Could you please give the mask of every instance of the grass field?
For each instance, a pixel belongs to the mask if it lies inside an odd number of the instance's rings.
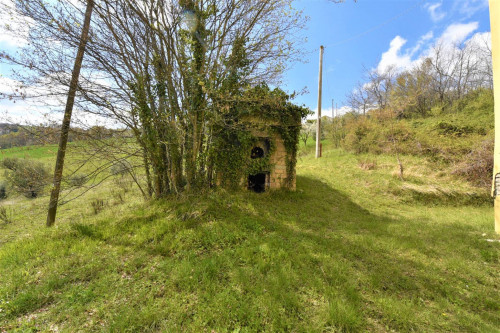
[[[136,191],[117,188],[113,181],[62,207],[55,229],[43,228],[47,199],[8,198],[3,204],[12,212],[13,223],[0,224],[0,331],[73,331],[265,332],[392,332],[397,331],[500,332],[500,244],[485,241],[499,238],[493,231],[493,210],[487,192],[439,171],[434,164],[415,157],[405,156],[406,179],[402,182],[396,175],[397,166],[394,156],[356,155],[329,148],[321,160],[313,159],[312,144],[302,149],[297,168],[297,191],[293,193],[282,191],[260,194],[243,192],[231,193],[222,190],[193,196],[188,195],[145,204]],[[98,198],[105,199],[105,210],[94,215],[90,202]],[[30,157],[50,160],[44,147]],[[370,162],[373,170],[359,168],[365,162]],[[7,155],[24,153],[5,150]]]

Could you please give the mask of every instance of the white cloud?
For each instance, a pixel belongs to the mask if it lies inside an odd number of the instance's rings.
[[[0,0],[0,43],[4,43],[9,47],[20,47],[24,46],[28,43],[29,29],[33,22],[31,19],[19,15],[15,9],[15,0]]]
[[[477,30],[479,25],[477,22],[464,23],[466,24],[459,23],[448,26],[439,39],[438,42],[449,45],[457,45],[463,43],[470,34]]]
[[[478,12],[482,10],[484,10],[488,9],[489,5],[488,0],[456,0],[454,3],[454,9],[456,10],[466,18],[469,18]]]
[[[408,41],[400,36],[396,36],[391,42],[390,45],[389,50],[383,53],[381,59],[380,63],[378,65],[377,69],[379,73],[383,73],[388,69],[392,67],[399,69],[403,69],[409,67],[411,63],[411,55],[407,53],[405,54],[400,54],[403,47]]]
[[[442,12],[441,9],[442,3],[438,2],[438,3],[431,4],[431,3],[426,4],[425,7],[427,9],[432,20],[432,21],[437,22],[443,19],[446,17],[446,13]]]
[[[331,118],[336,114],[336,116],[340,116],[345,114],[354,110],[347,106],[342,106],[337,108],[336,112],[337,113],[332,113],[332,109],[331,107],[327,108],[326,109],[322,108],[322,117],[327,117]],[[307,116],[307,119],[314,120],[318,119],[317,118],[317,109],[316,107],[313,111],[312,109],[313,114]]]
[[[43,89],[44,86],[49,84],[49,79],[41,80],[40,86],[28,86],[24,85],[19,81],[6,77],[0,75],[0,97],[15,94],[18,96],[22,92],[26,99],[20,99],[10,100],[5,98],[0,100],[0,122],[16,123],[26,125],[32,125],[56,123],[56,125],[62,121],[63,111],[66,101],[66,88],[62,86],[56,87],[52,86],[47,90]],[[118,128],[124,126],[117,123],[116,121],[80,110],[75,106],[72,119],[72,124],[79,127],[104,126],[111,128]],[[51,93],[51,89],[57,90],[57,93]],[[106,83],[102,79],[100,83]]]
[[[449,25],[439,37],[435,39],[433,30],[420,37],[414,47],[405,50],[404,47],[408,42],[400,36],[397,36],[391,41],[389,49],[383,53],[380,61],[377,67],[377,72],[382,73],[390,68],[394,68],[400,70],[410,69],[420,64],[424,57],[432,56],[433,50],[430,44],[433,41],[442,47],[445,52],[451,56],[454,53],[456,46],[465,43],[470,43],[471,40],[482,40],[482,45],[488,45],[483,41],[489,39],[489,33],[475,34],[471,36],[478,28],[478,22],[472,22],[468,23],[456,23]]]
[[[422,47],[424,45],[430,41],[434,36],[434,35],[433,31],[429,31],[429,32],[422,36],[421,36],[419,40],[413,49],[411,50],[410,55],[412,56],[418,52]]]

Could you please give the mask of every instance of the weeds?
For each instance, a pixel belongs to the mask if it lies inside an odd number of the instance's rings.
[[[104,211],[105,203],[103,199],[95,199],[91,201],[91,206],[93,210],[94,215],[96,215],[102,211],[103,209]]]
[[[123,193],[120,191],[113,191],[112,194],[116,201],[114,201],[118,204],[122,204],[125,203],[124,197],[124,193]]]
[[[79,188],[86,184],[87,180],[88,182],[87,175],[83,174],[75,174],[71,176],[70,176],[67,181],[70,186],[74,187]]]
[[[377,161],[375,160],[363,159],[365,160],[359,160],[358,163],[359,167],[364,170],[375,170],[377,167]]]
[[[0,200],[6,199],[8,195],[7,192],[7,185],[4,183],[0,183]]]
[[[0,221],[1,221],[5,224],[9,224],[13,222],[13,215],[12,210],[5,208],[7,207],[1,206],[0,209]]]
[[[455,174],[462,176],[470,182],[478,186],[485,188],[489,188],[491,185],[494,161],[493,159],[494,143],[493,139],[489,139],[484,141],[467,155],[464,158],[461,162],[457,164],[453,172]]]
[[[131,189],[132,183],[128,177],[123,176],[121,177],[117,177],[113,179],[113,181],[116,187],[120,189],[125,193],[128,193]]]

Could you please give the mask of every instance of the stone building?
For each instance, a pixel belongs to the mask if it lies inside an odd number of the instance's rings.
[[[253,130],[253,135],[258,139],[249,152],[251,159],[256,161],[268,158],[269,163],[264,163],[262,169],[254,170],[253,174],[248,174],[245,184],[248,189],[259,193],[274,189],[287,188],[292,190],[296,190],[296,179],[295,168],[288,170],[292,173],[288,176],[287,167],[287,159],[296,159],[296,156],[288,156],[284,141],[279,135],[270,130],[266,131],[262,130]],[[270,128],[268,123],[265,128]],[[300,127],[300,123],[295,125]]]

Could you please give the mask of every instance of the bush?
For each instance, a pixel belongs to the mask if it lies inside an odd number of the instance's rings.
[[[12,222],[12,211],[7,209],[6,207],[0,207],[0,221],[1,221],[5,224],[13,223]]]
[[[415,153],[417,146],[414,139],[415,135],[414,131],[403,122],[389,119],[382,122],[374,118],[360,117],[360,118],[352,120],[346,124],[345,129],[347,133],[343,142],[343,148],[356,154],[367,153],[379,154],[384,153],[391,154],[395,153],[396,148],[399,153],[408,154]]]
[[[131,168],[130,163],[124,160],[125,161],[119,161],[112,165],[110,171],[112,175],[119,175],[124,176],[129,170]]]
[[[374,146],[378,140],[375,135],[379,132],[375,128],[376,124],[365,117],[363,117],[356,120],[351,121],[346,125],[346,129],[347,133],[345,137],[343,146],[348,150],[353,152],[357,154],[373,151]]]
[[[377,167],[377,162],[376,160],[372,160],[366,159],[364,160],[358,160],[358,164],[360,168],[367,171],[370,170],[375,170]]]
[[[41,163],[33,160],[13,158],[5,158],[2,165],[7,169],[6,176],[7,180],[14,190],[29,198],[34,198],[38,197],[49,182],[49,172],[45,166]]]
[[[487,188],[491,187],[494,161],[493,157],[494,155],[494,139],[489,139],[484,141],[478,146],[473,149],[461,162],[457,164],[453,173],[463,177],[475,185]]]
[[[103,210],[105,205],[104,200],[100,199],[93,199],[95,200],[91,201],[91,205],[94,213],[96,215]]]
[[[69,177],[67,181],[70,186],[75,187],[82,187],[87,181],[87,175],[83,174],[74,174]]]
[[[10,170],[14,170],[19,163],[20,163],[20,159],[18,158],[5,158],[2,162],[2,166],[7,169]]]
[[[7,185],[4,183],[0,183],[0,200],[6,199],[8,195],[7,194]]]
[[[442,121],[440,121],[440,122],[436,124],[436,128],[439,132],[440,134],[447,135],[451,135],[460,137],[466,135],[471,134],[475,132],[474,128],[470,126],[459,126],[455,125]]]

